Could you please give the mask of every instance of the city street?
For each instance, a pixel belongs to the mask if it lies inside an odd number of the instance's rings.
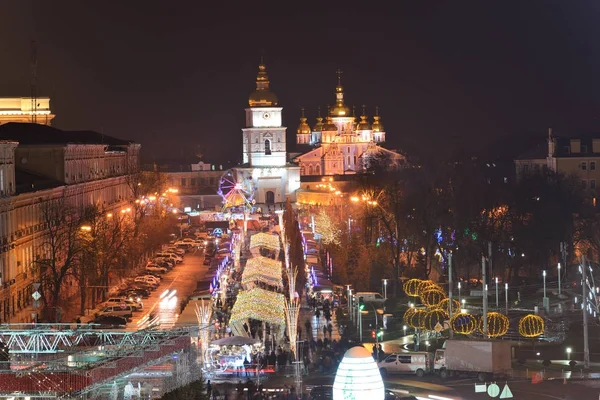
[[[128,324],[128,329],[134,329],[145,326],[139,322],[145,320],[150,313],[153,313],[159,317],[160,323],[160,329],[171,329],[175,323],[180,312],[180,307],[181,301],[187,298],[196,288],[197,283],[204,275],[208,267],[203,265],[203,253],[199,249],[186,254],[182,263],[177,265],[174,269],[163,275],[159,287],[153,292],[149,298],[143,299],[144,307],[142,311],[134,314],[132,322]],[[161,297],[162,294],[168,290],[170,294],[175,289],[175,294]]]

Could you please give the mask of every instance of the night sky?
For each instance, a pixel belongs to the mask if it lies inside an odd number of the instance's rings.
[[[241,132],[248,95],[253,89],[260,55],[264,51],[272,87],[284,109],[284,121],[288,128],[288,142],[293,143],[301,106],[305,107],[312,126],[318,107],[334,103],[335,71],[341,67],[348,106],[366,104],[372,117],[375,105],[379,105],[390,148],[425,154],[454,148],[479,149],[501,139],[544,134],[549,126],[562,135],[600,131],[598,116],[600,89],[600,3],[596,1],[395,1],[394,8],[382,9],[374,2],[289,2],[113,1],[57,1],[3,0],[0,35],[0,96],[29,96],[30,40],[36,39],[38,51],[38,94],[51,96],[56,126],[65,129],[91,129],[142,143],[146,156],[160,158],[203,153],[206,160],[241,159]]]

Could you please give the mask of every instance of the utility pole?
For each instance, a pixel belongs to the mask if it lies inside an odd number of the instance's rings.
[[[585,256],[582,256],[582,292],[583,300],[582,298],[583,315],[584,355],[584,368],[589,368],[590,355],[589,352],[589,338],[588,329],[587,306],[588,302],[587,295],[587,264]]]
[[[449,297],[449,309],[448,311],[450,320],[452,319],[453,315],[453,285],[452,262],[452,254],[450,251],[448,258],[448,277],[449,287],[448,291]],[[450,337],[452,340],[453,336],[453,331],[452,327],[450,327],[449,332]]]
[[[486,270],[486,259],[485,255],[482,255],[482,286],[483,300],[482,298],[483,304],[483,336],[488,338],[488,326],[487,322],[488,304],[487,292],[486,287],[487,287]]]

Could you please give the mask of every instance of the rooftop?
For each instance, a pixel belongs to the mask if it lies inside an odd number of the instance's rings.
[[[10,123],[0,125],[0,140],[10,140],[18,142],[22,145],[45,145],[68,144],[103,144],[116,146],[121,145],[129,145],[131,141],[116,138],[97,132],[89,130],[79,131],[64,131],[50,126],[37,124],[25,123]]]

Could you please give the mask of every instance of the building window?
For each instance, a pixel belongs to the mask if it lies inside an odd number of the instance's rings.
[[[585,179],[581,181],[581,185],[583,189],[587,189],[587,179],[586,181]]]
[[[266,139],[265,142],[265,155],[271,155],[271,143],[269,139]]]
[[[309,165],[308,172],[309,170],[309,175],[312,175],[313,173],[313,166],[311,165]]]
[[[186,180],[185,178],[181,178],[181,186],[186,186]]]
[[[590,180],[590,189],[595,189],[596,187],[596,180]]]
[[[587,170],[587,163],[588,162],[585,161],[581,162],[581,167],[580,165],[581,170]]]
[[[590,164],[590,170],[596,170],[596,163],[595,161],[591,161]]]
[[[587,145],[583,144],[582,146],[581,144],[581,152],[584,153],[584,154],[588,152],[588,148]]]

